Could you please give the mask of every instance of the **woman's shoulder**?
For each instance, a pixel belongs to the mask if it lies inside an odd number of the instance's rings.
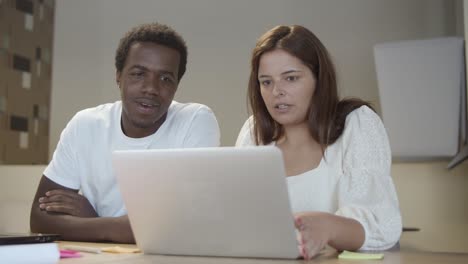
[[[381,122],[380,118],[378,115],[373,109],[366,105],[364,105],[357,108],[349,113],[346,118],[346,124],[358,122],[364,120],[366,120],[376,122]]]
[[[385,132],[382,121],[378,114],[374,110],[367,106],[363,105],[349,113],[346,119],[345,123],[344,136],[351,134],[357,133],[362,134],[367,134],[372,133],[377,131],[381,132]]]
[[[360,157],[360,162],[365,162],[373,159],[377,165],[384,161],[386,165],[388,160],[390,160],[391,152],[386,131],[382,121],[377,113],[368,106],[361,106],[353,111],[346,117],[345,130],[343,134],[343,142],[342,147],[348,149],[344,152],[349,153],[348,157],[352,160],[356,161]]]
[[[374,110],[367,106],[362,106],[349,113],[346,119],[344,130],[341,139],[342,144],[338,144],[343,147],[348,148],[352,146],[357,147],[364,147],[365,145],[370,148],[374,145],[387,145],[388,137],[383,123],[379,115]]]

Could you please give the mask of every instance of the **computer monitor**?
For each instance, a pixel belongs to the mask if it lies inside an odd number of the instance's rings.
[[[464,42],[462,38],[448,37],[435,39],[403,41],[379,44],[374,47],[374,52],[383,121],[388,133],[394,159],[398,161],[412,161],[442,159],[451,159],[466,148],[467,133],[466,124],[466,96],[465,73]],[[458,159],[458,163],[464,159]]]

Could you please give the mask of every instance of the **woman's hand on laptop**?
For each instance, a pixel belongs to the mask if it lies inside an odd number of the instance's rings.
[[[329,216],[331,214],[320,212],[302,212],[294,215],[295,221],[295,225],[298,231],[298,236],[299,250],[304,259],[308,260],[314,258],[328,243],[332,237],[333,231],[330,225]]]
[[[83,196],[74,191],[68,190],[58,189],[54,189],[46,192],[45,196],[39,198],[39,207],[43,210],[50,212],[66,214],[75,216],[80,217],[98,217],[97,213],[86,197]]]

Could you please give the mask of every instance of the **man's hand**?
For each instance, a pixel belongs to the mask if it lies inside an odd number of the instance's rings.
[[[295,214],[295,225],[298,231],[298,237],[299,249],[302,256],[307,260],[314,258],[329,242],[332,238],[334,232],[329,220],[329,214],[320,212],[304,212],[302,213]]]
[[[94,208],[89,202],[87,198],[71,190],[56,189],[45,192],[45,196],[39,198],[39,205],[40,209],[49,212],[59,213],[66,214],[79,217],[96,217],[98,216]]]

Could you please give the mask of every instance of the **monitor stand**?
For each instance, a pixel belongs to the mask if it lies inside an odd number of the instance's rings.
[[[448,169],[452,169],[453,168],[457,165],[461,163],[468,158],[468,144],[467,144],[461,148],[461,149],[449,163],[447,167]]]
[[[460,131],[459,129],[460,137],[459,151],[452,159],[447,166],[448,170],[453,168],[464,161],[464,160],[468,159],[468,88],[465,84],[465,73],[462,73],[462,79],[461,77],[462,83],[461,87],[460,108]]]

